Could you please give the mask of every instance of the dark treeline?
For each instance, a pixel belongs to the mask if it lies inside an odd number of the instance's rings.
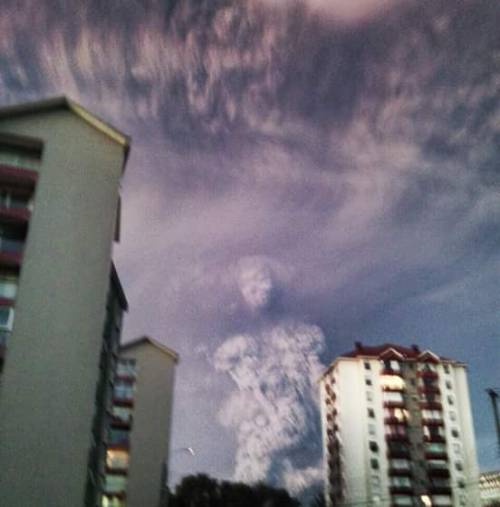
[[[300,507],[301,503],[296,499],[290,496],[286,490],[274,488],[262,483],[251,485],[236,482],[220,481],[203,474],[184,477],[175,489],[175,493],[170,494],[169,507]]]

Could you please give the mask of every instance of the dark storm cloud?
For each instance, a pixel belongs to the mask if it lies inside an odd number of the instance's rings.
[[[451,347],[467,359],[474,341],[481,341],[485,354],[472,357],[471,369],[481,369],[483,377],[472,385],[475,393],[496,374],[486,359],[498,335],[498,310],[486,302],[498,299],[498,290],[487,282],[498,275],[500,207],[498,203],[500,43],[498,6],[488,1],[362,1],[355,7],[348,0],[280,3],[272,0],[238,1],[193,0],[162,2],[24,2],[3,1],[0,24],[0,97],[6,102],[63,91],[134,134],[134,146],[124,189],[124,243],[117,253],[132,308],[126,334],[149,332],[165,339],[185,357],[179,371],[178,414],[184,415],[175,435],[180,446],[194,438],[202,451],[195,467],[250,480],[273,475],[297,491],[318,479],[318,452],[303,453],[300,435],[315,434],[313,379],[325,361],[357,339],[418,341],[446,355]],[[216,420],[233,430],[234,441],[228,441]],[[486,423],[480,418],[481,442],[486,442]],[[230,376],[230,381],[214,373],[214,366]],[[307,365],[295,377],[294,364]],[[199,421],[211,421],[211,427],[202,428]],[[184,417],[195,409],[199,418]],[[260,437],[262,425],[267,424],[268,432]]]

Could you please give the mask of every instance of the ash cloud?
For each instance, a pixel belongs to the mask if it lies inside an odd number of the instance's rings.
[[[495,354],[498,331],[497,287],[500,210],[498,203],[500,10],[490,1],[379,2],[311,1],[289,3],[254,0],[111,2],[4,0],[0,14],[0,100],[10,103],[63,91],[132,134],[134,143],[124,185],[123,242],[115,254],[131,304],[126,337],[150,332],[181,352],[179,371],[175,437],[182,447],[196,442],[198,461],[173,468],[204,470],[226,477],[235,472],[231,456],[237,456],[237,477],[267,477],[290,485],[311,482],[318,455],[303,449],[288,420],[297,420],[306,442],[315,441],[314,428],[318,423],[309,381],[312,368],[289,380],[289,366],[266,356],[276,351],[275,336],[284,337],[294,359],[304,355],[296,337],[324,333],[324,353],[315,348],[315,364],[328,361],[359,338],[375,341],[414,339],[444,355],[452,348],[460,359],[471,358],[470,370],[482,372],[471,384],[476,414],[488,414],[480,388],[497,375],[487,359]],[[244,367],[259,377],[271,374],[301,386],[296,397],[274,384],[262,396],[259,382],[245,384]],[[294,413],[280,412],[280,395],[291,397]],[[256,434],[265,417],[273,420],[265,441]],[[247,411],[253,425],[244,430],[238,411]],[[479,435],[487,435],[487,419],[479,415]],[[274,431],[283,427],[286,435],[273,446]],[[216,358],[218,374],[205,358]],[[191,354],[203,342],[203,355]],[[225,407],[215,417],[213,405]],[[293,470],[282,465],[288,456]]]

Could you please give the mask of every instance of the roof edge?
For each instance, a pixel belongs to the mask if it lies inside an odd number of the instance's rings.
[[[134,348],[143,344],[148,343],[159,349],[162,352],[173,358],[174,362],[177,363],[179,362],[179,354],[172,349],[164,345],[160,342],[148,336],[144,335],[121,345],[120,350],[128,350]]]
[[[35,101],[16,104],[0,108],[0,119],[15,116],[21,116],[60,109],[66,109],[74,113],[87,123],[123,147],[125,153],[122,171],[124,171],[128,159],[130,148],[130,137],[97,116],[76,102],[63,95],[55,97]]]

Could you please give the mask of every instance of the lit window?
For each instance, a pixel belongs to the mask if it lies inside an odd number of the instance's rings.
[[[128,452],[120,450],[116,450],[108,449],[106,455],[106,466],[110,469],[118,470],[122,470],[128,468],[129,462],[129,456]]]
[[[380,379],[380,381],[382,388],[403,390],[405,388],[405,384],[404,380],[400,377],[395,375],[382,375]]]

